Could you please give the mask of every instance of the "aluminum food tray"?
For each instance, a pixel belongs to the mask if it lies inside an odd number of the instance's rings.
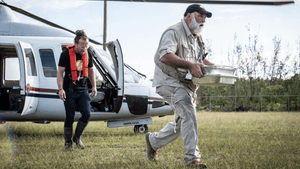
[[[234,75],[237,68],[232,67],[228,66],[220,65],[209,65],[201,67],[205,70],[202,72],[205,72],[204,76],[202,78],[198,78],[194,77],[192,79],[193,83],[196,84],[203,86],[218,86],[231,85],[235,82],[237,77]]]

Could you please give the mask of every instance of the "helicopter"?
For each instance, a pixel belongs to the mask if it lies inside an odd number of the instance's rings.
[[[57,86],[56,79],[57,69],[60,53],[65,49],[66,45],[73,45],[74,32],[23,10],[0,1],[0,62],[1,66],[0,79],[0,121],[29,121],[47,124],[53,121],[64,121],[65,117],[65,111],[64,106],[57,93]],[[159,117],[173,114],[172,108],[163,98],[156,93],[150,80],[144,75],[123,62],[123,58],[122,49],[119,41],[117,40],[102,44],[90,38],[90,43],[89,51],[92,55],[94,69],[97,73],[97,97],[93,98],[91,102],[91,116],[90,121],[106,121],[109,128],[116,127],[134,126],[134,132],[145,133],[148,129],[148,124],[153,124],[152,117],[159,116]],[[31,24],[19,22],[13,11],[19,12],[28,16],[44,22],[52,27]],[[253,2],[247,1],[171,1],[173,2],[196,3],[226,3],[253,4]],[[272,4],[262,4],[262,2],[253,5],[281,5],[277,2]],[[80,114],[77,110],[75,120],[79,120]],[[293,1],[285,1],[280,4],[293,3]],[[104,44],[108,51],[102,49]],[[158,1],[161,2],[171,2],[169,1]]]

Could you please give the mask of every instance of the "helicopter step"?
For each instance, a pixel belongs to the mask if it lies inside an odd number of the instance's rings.
[[[110,128],[119,127],[134,126],[134,132],[137,133],[143,133],[147,131],[148,129],[148,128],[147,124],[151,124],[153,123],[152,118],[145,118],[143,119],[126,120],[122,121],[109,121],[107,122],[107,126]]]

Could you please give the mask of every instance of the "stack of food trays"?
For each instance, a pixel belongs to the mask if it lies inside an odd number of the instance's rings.
[[[232,66],[216,65],[205,65],[207,66],[203,66],[202,68],[204,75],[203,77],[199,78],[193,77],[192,80],[194,84],[197,84],[203,86],[218,86],[233,85],[236,80],[237,76],[235,76],[235,72],[237,68],[231,67]]]

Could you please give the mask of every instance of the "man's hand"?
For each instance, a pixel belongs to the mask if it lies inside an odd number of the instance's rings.
[[[97,95],[97,91],[96,87],[93,87],[92,90],[92,95],[90,96],[95,97]]]
[[[88,76],[92,86],[92,91],[91,96],[94,97],[97,95],[97,91],[96,84],[95,75],[93,67],[90,67],[88,72]]]
[[[58,66],[57,77],[57,83],[59,91],[59,96],[61,100],[65,101],[66,95],[64,90],[63,89],[63,74],[65,71],[65,67]]]
[[[160,60],[161,62],[173,67],[178,68],[180,68],[189,69],[189,70],[193,77],[201,78],[203,75],[203,74],[200,67],[204,66],[204,64],[200,63],[193,63],[189,61],[183,59],[172,53],[168,53],[166,54],[160,58]]]
[[[59,91],[59,96],[61,100],[65,101],[66,95],[64,90],[62,89],[60,90]]]
[[[189,70],[193,77],[201,78],[203,75],[203,74],[200,67],[204,66],[204,64],[200,63],[192,63],[189,68]]]

